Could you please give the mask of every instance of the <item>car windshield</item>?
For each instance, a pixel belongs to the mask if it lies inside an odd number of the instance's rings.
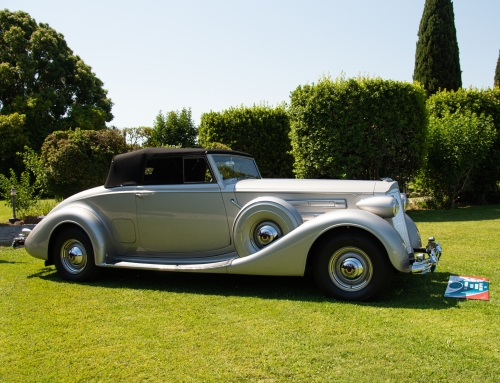
[[[249,158],[233,156],[223,155],[214,155],[213,158],[215,160],[218,169],[223,178],[224,181],[246,179],[260,179],[261,177],[255,163],[253,159]]]

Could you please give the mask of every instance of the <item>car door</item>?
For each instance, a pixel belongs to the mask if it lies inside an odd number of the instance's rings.
[[[230,245],[228,222],[220,188],[216,182],[204,157],[192,157],[170,156],[149,159],[145,166],[143,185],[136,194],[136,207],[139,237],[142,245],[147,251],[166,253],[198,253],[209,252],[226,247]]]

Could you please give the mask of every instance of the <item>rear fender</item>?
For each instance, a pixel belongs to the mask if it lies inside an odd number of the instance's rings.
[[[37,258],[52,261],[50,252],[54,239],[61,230],[70,225],[74,225],[80,227],[88,236],[92,244],[94,252],[96,265],[105,262],[106,255],[112,254],[114,250],[109,232],[106,227],[97,214],[87,207],[72,205],[56,211],[44,218],[33,230],[26,239],[25,246],[28,253]]]

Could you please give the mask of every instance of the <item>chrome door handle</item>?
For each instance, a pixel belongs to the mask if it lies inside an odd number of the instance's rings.
[[[153,192],[146,192],[144,193],[137,193],[134,195],[138,198],[141,198],[145,196],[152,195],[156,194]]]

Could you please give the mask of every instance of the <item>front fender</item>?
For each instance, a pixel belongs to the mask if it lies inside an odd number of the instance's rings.
[[[409,257],[404,243],[397,231],[385,220],[374,214],[363,210],[345,209],[347,210],[329,212],[306,222],[282,238],[259,251],[243,258],[235,259],[227,269],[229,274],[246,274],[267,275],[300,276],[304,274],[309,251],[315,242],[320,236],[328,231],[338,227],[355,227],[365,230],[378,238],[386,250],[390,261],[396,269],[406,272],[410,271]]]
[[[113,247],[110,235],[104,224],[95,212],[84,206],[72,205],[49,214],[39,223],[35,227],[26,239],[25,246],[26,250],[31,256],[45,260],[49,260],[49,244],[52,237],[61,225],[72,224],[79,226],[89,237],[93,247],[96,264],[103,263],[107,254],[113,254]]]

